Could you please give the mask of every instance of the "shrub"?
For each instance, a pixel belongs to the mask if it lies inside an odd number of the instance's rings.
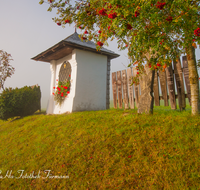
[[[40,110],[41,110],[40,100],[41,98],[41,93],[39,85],[38,87],[35,86],[34,88],[25,86],[26,87],[24,87],[20,89],[16,88],[14,89],[10,88],[6,88],[0,95],[0,119],[5,120],[6,120],[9,118],[17,116],[21,116],[21,117],[33,114],[35,111]]]

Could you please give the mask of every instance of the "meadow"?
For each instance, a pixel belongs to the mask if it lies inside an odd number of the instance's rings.
[[[170,106],[164,108],[162,100],[160,106],[154,106],[153,115],[137,114],[137,109],[132,110],[114,109],[112,102],[110,110],[76,112],[71,114],[51,115],[45,115],[45,110],[23,118],[13,118],[6,121],[0,120],[0,142],[1,146],[0,157],[0,189],[15,189],[19,190],[38,189],[90,190],[101,189],[127,190],[131,189],[158,190],[187,190],[185,189],[195,190],[200,189],[200,121],[199,116],[191,116],[191,108],[188,103],[185,110],[181,112],[178,110],[171,110]],[[23,175],[21,170],[24,170]]]

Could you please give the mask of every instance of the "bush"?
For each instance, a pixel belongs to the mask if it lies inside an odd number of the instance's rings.
[[[40,87],[28,87],[26,86],[20,89],[16,88],[15,89],[9,88],[10,89],[6,88],[0,95],[0,119],[5,120],[12,117],[19,116],[23,117],[24,116],[31,115],[38,110],[41,110],[40,100],[41,98],[41,94]]]

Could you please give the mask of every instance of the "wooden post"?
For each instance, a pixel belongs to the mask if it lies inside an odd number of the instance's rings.
[[[181,88],[182,103],[182,107],[184,110],[186,106],[185,95],[184,85],[182,71],[180,58],[179,57],[176,61],[176,67],[179,75]]]
[[[187,56],[183,56],[182,59],[183,66],[183,70],[185,81],[186,88],[187,94],[187,96],[189,101],[190,107],[191,105],[191,91],[190,87],[189,74],[188,64],[187,60]]]
[[[114,108],[117,108],[117,87],[116,83],[117,85],[116,78],[116,72],[113,72],[112,75],[112,83],[113,97]]]
[[[130,86],[132,82],[131,80],[132,74],[132,69],[130,68],[128,68],[127,71],[128,87],[129,98],[130,108],[133,109],[135,108],[134,101],[133,90],[133,86],[134,85]]]
[[[139,85],[135,86],[137,85],[134,85],[135,97],[136,106],[138,109],[139,99]],[[134,67],[133,70],[133,77],[135,77],[137,73],[136,67]]]
[[[167,93],[166,78],[166,72],[164,71],[165,72],[159,71],[159,75],[161,88],[162,94],[164,101],[164,106],[169,106],[168,101]]]
[[[117,84],[118,98],[118,107],[121,108],[122,108],[122,86],[121,75],[121,71],[117,71]]]
[[[127,79],[126,70],[123,70],[122,73],[122,77],[123,91],[123,95],[124,99],[123,97],[124,103],[124,105],[125,109],[129,109],[128,96],[127,81]]]
[[[175,92],[175,87],[173,74],[172,65],[168,67],[167,66],[166,71],[167,81],[169,93],[169,97],[171,106],[171,109],[176,109],[176,105]]]
[[[181,84],[179,75],[177,69],[176,65],[176,61],[173,61],[174,69],[175,78],[177,89],[178,99],[180,111],[182,110],[182,96],[181,91],[182,93],[181,88]]]
[[[155,70],[154,83],[153,89],[154,95],[155,106],[160,106],[159,93],[158,76],[157,71],[157,70]]]

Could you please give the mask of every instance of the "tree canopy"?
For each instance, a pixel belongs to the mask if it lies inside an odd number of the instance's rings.
[[[5,79],[6,81],[7,77],[11,77],[12,73],[13,75],[15,70],[9,63],[12,59],[13,60],[11,56],[11,54],[9,54],[6,52],[2,50],[0,50],[0,89],[2,88],[4,91],[4,87]]]
[[[132,61],[132,64],[137,65],[138,75],[132,82],[138,83],[139,74],[143,74],[143,64],[146,60],[151,69],[164,69],[179,58],[181,54],[186,54],[189,62],[190,81],[191,85],[193,80],[198,84],[197,62],[196,64],[195,55],[191,53],[197,48],[197,43],[200,44],[200,25],[199,21],[200,11],[199,1],[191,0],[164,0],[160,1],[154,0],[85,0],[77,1],[49,0],[45,2],[50,4],[48,11],[50,11],[54,8],[57,8],[59,17],[53,18],[58,26],[65,26],[74,22],[76,26],[83,31],[81,35],[82,40],[94,40],[97,45],[97,49],[100,49],[103,45],[107,45],[107,40],[117,38],[118,42],[118,48],[122,50],[127,48],[129,57]],[[40,5],[46,1],[41,0]]]

